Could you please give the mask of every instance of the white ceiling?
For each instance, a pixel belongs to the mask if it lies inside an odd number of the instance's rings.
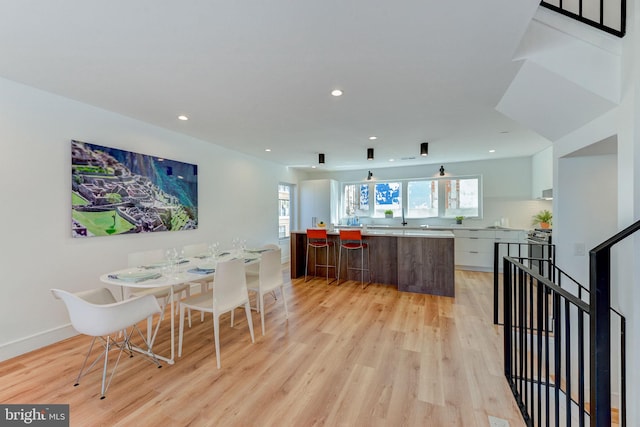
[[[431,0],[245,0],[135,1],[39,0],[0,1],[0,76],[261,158],[296,167],[317,165],[319,152],[326,153],[325,169],[339,170],[460,161],[530,155],[550,145],[549,141],[494,110],[521,65],[511,59],[537,8],[538,0],[435,1]],[[419,143],[429,141],[429,157],[419,157]],[[366,162],[366,148],[375,147],[375,161]],[[329,94],[333,88],[341,88],[345,94],[337,99]],[[178,114],[189,115],[190,121],[177,121]]]

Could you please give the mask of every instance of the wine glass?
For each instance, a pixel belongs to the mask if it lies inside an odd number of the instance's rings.
[[[167,262],[167,269],[169,273],[173,272],[176,266],[178,258],[178,250],[175,248],[168,248],[165,252],[165,258]]]
[[[216,242],[211,243],[209,246],[209,252],[210,258],[216,258],[218,257],[219,249],[219,242],[216,241]]]

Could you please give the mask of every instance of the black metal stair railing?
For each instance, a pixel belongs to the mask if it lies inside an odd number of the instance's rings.
[[[610,409],[611,405],[611,381],[611,338],[610,334],[612,321],[610,308],[611,300],[611,248],[636,233],[640,228],[640,221],[637,221],[599,245],[594,248],[589,252],[590,302],[590,334],[592,338],[590,345],[590,354],[592,358],[590,369],[590,375],[593,386],[591,390],[591,402],[594,422],[592,426],[610,425],[611,419]]]
[[[619,311],[610,307],[610,247],[640,228],[640,222],[590,251],[590,289],[585,288],[555,265],[555,248],[548,248],[543,258],[528,258],[531,244],[499,242],[494,247],[494,323],[504,325],[504,338],[505,374],[527,425],[552,426],[568,426],[573,425],[610,426],[612,419],[620,426],[626,426],[626,320]],[[613,405],[618,411],[612,415],[612,396],[619,397]],[[502,283],[498,280],[500,264],[503,268]]]
[[[584,23],[619,37],[624,37],[626,30],[626,0],[612,0],[586,1],[582,0],[566,2],[562,0],[548,1],[543,1],[539,4],[544,7],[570,17]]]

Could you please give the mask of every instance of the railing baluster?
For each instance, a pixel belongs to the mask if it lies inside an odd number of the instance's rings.
[[[566,407],[567,427],[571,427],[572,421],[572,403],[571,394],[572,386],[571,382],[572,378],[571,371],[571,317],[570,302],[566,299],[564,302],[564,309],[565,313],[564,317],[565,321],[565,330],[564,334],[565,348],[565,379],[566,383],[565,396]]]
[[[554,388],[555,420],[555,425],[560,427],[560,420],[559,416],[560,412],[560,398],[561,376],[561,322],[559,313],[560,309],[560,296],[554,291],[553,300],[554,332]]]
[[[579,427],[584,427],[585,411],[585,382],[584,375],[585,371],[584,332],[584,313],[578,313],[578,332],[577,330],[578,338],[578,380],[579,394],[578,399]]]

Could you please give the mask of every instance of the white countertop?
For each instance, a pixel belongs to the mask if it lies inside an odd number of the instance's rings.
[[[498,226],[470,226],[453,224],[451,225],[434,225],[412,226],[406,226],[406,227],[394,225],[367,225],[367,229],[370,231],[375,230],[452,230],[480,230],[501,231],[499,230],[508,231],[524,231],[524,229]],[[337,229],[359,229],[363,230],[364,226],[347,226],[342,225],[334,227]]]
[[[373,236],[406,237],[439,238],[453,238],[455,237],[451,230],[444,229],[440,230],[427,230],[414,228],[412,229],[376,228],[368,229],[357,227],[361,229],[363,236]],[[338,230],[331,231],[327,230],[327,235],[338,235]],[[297,231],[293,231],[290,233],[306,234],[306,230],[299,230]]]

